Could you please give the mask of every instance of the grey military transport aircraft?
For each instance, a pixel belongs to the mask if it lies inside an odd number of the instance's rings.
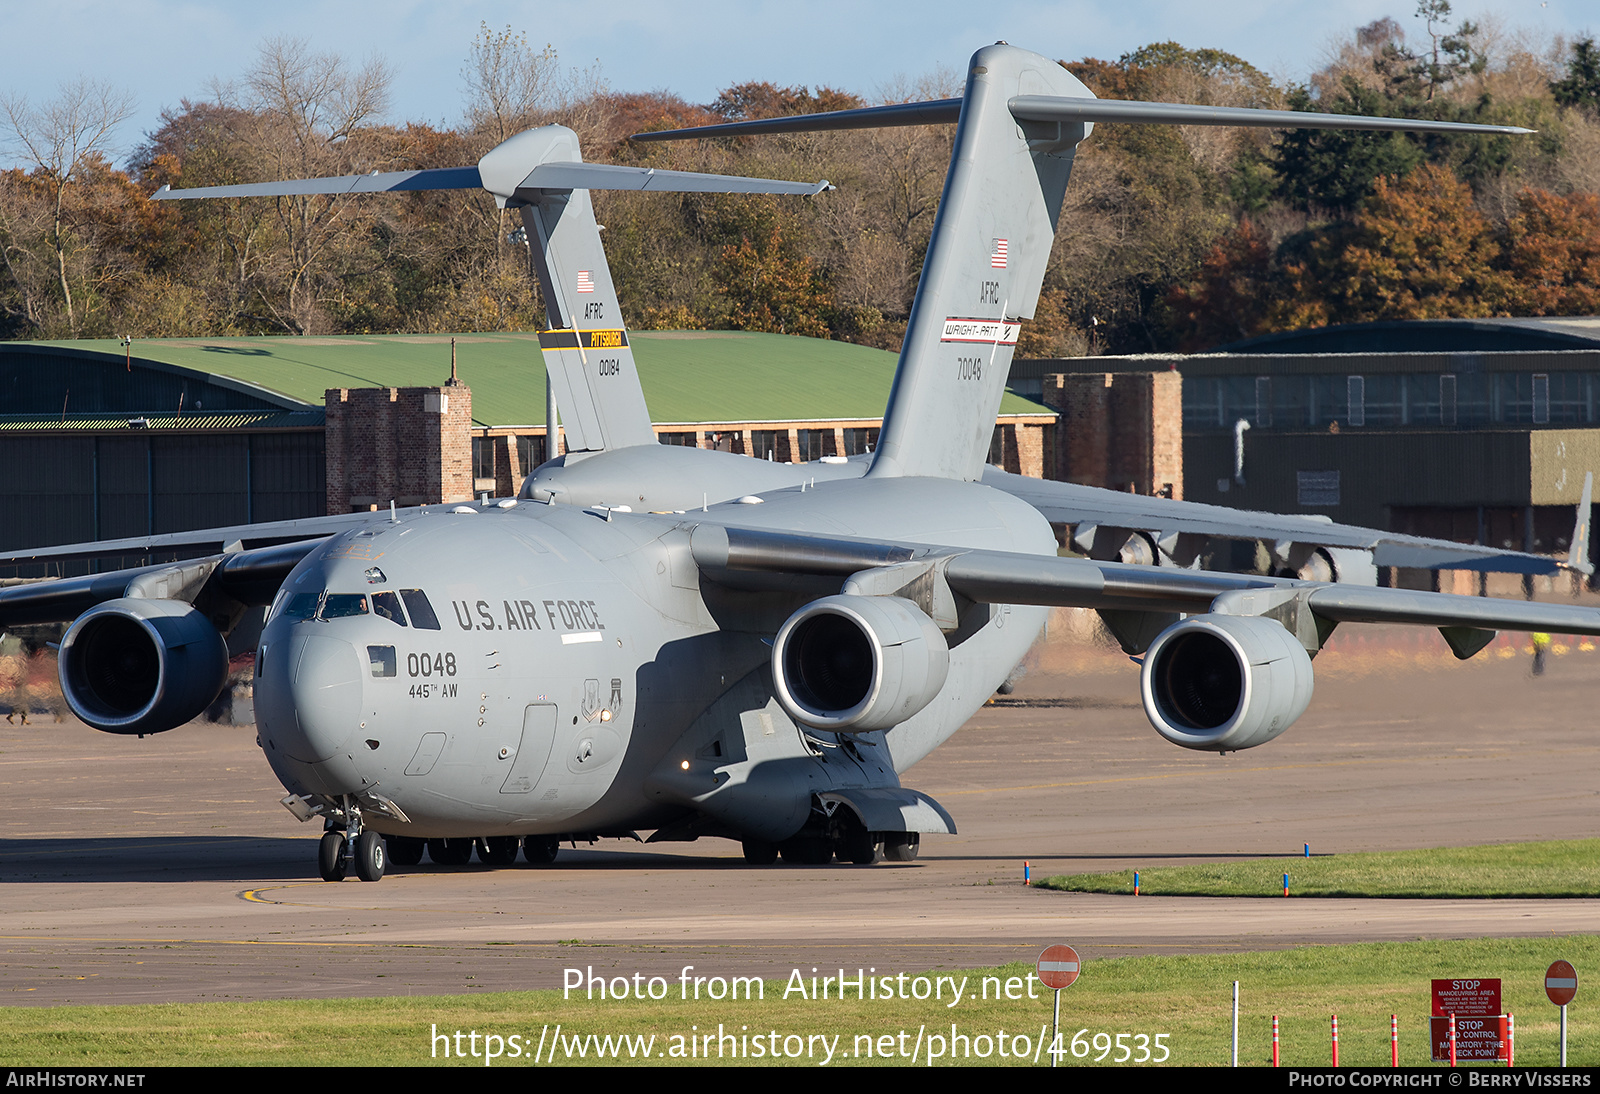
[[[517,497],[58,547],[0,556],[9,563],[147,553],[202,557],[0,590],[0,626],[72,620],[60,647],[60,684],[73,711],[91,727],[143,737],[190,721],[216,697],[226,677],[225,638],[251,607],[268,607],[254,662],[258,740],[299,818],[321,820],[320,875],[379,880],[387,863],[446,862],[551,862],[560,840],[652,834],[651,841],[734,838],[753,863],[913,859],[922,833],[954,832],[950,813],[900,777],[962,725],[1006,679],[1039,635],[1049,606],[1095,607],[1141,666],[1143,708],[1158,734],[1181,747],[1222,752],[1259,746],[1285,732],[1312,700],[1312,658],[1339,623],[1406,623],[1439,628],[1459,658],[1471,657],[1501,629],[1600,634],[1600,610],[1365,586],[1374,563],[1536,571],[1551,560],[1318,522],[1020,480],[983,468],[1018,329],[1034,311],[1075,150],[1097,122],[1507,132],[1524,130],[1395,119],[1099,100],[1054,61],[1001,43],[973,55],[963,98],[640,135],[639,140],[955,122],[955,150],[877,449],[870,457],[790,466],[655,444],[588,196],[596,188],[817,194],[824,186],[582,163],[574,134],[554,125],[512,137],[472,167],[160,192],[162,198],[483,188],[521,214],[550,322],[540,340],[570,451],[533,472]],[[1201,571],[1196,543],[1249,538],[1272,543],[1276,576]],[[1075,524],[1088,558],[1059,558],[1050,518]],[[1588,524],[1581,521],[1568,564],[1583,568]]]

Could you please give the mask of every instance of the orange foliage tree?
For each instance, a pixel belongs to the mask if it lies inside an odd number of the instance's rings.
[[[794,252],[780,228],[774,224],[767,235],[758,241],[747,236],[738,244],[724,247],[716,279],[719,290],[729,304],[728,325],[734,329],[772,332],[826,338],[829,330],[822,316],[829,302],[810,257]]]
[[[1501,250],[1493,225],[1474,207],[1470,188],[1445,168],[1427,163],[1400,179],[1380,179],[1347,236],[1330,235],[1312,248],[1312,280],[1320,289],[1334,322],[1485,316],[1502,313],[1509,304],[1510,278],[1496,266]]]
[[[1514,279],[1513,311],[1528,315],[1591,315],[1600,312],[1600,197],[1591,192],[1575,192],[1562,197],[1547,191],[1529,189],[1518,195],[1519,212],[1508,221],[1506,253],[1508,270]]]

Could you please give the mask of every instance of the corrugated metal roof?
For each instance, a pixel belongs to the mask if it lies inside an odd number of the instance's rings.
[[[38,430],[59,431],[83,430],[100,434],[114,431],[139,432],[257,429],[294,429],[321,428],[325,423],[325,412],[317,409],[300,411],[249,411],[218,414],[144,415],[134,418],[124,415],[68,416],[64,417],[31,415],[0,416],[0,432],[22,432]]]
[[[1219,351],[1235,353],[1455,352],[1600,349],[1600,317],[1560,317],[1393,320],[1339,325],[1273,333],[1218,346]]]
[[[895,354],[847,343],[763,333],[720,331],[628,332],[653,420],[668,423],[849,420],[882,416],[898,359]],[[450,335],[376,335],[370,336],[134,340],[133,364],[175,369],[264,389],[311,407],[321,407],[326,388],[428,386],[441,384],[450,374]],[[545,414],[545,376],[537,333],[490,333],[455,335],[459,377],[472,388],[474,421],[487,426],[541,425]],[[121,369],[125,354],[118,340],[0,343],[0,354],[24,347],[49,347],[62,352],[93,355]],[[1000,414],[1054,414],[1050,409],[1008,391]]]

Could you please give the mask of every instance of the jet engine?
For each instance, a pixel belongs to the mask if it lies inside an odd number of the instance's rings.
[[[1281,735],[1306,709],[1313,694],[1313,668],[1305,648],[1286,628],[1270,618],[1208,614],[1187,618],[1166,629],[1152,642],[1145,657],[1141,675],[1142,700],[1148,718],[1164,739],[1187,748],[1223,752],[1254,747]]]
[[[222,637],[206,617],[186,602],[168,599],[123,598],[103,603],[82,614],[67,632],[60,646],[58,667],[63,694],[74,713],[85,723],[106,732],[141,735],[169,730],[198,716],[218,695],[226,679],[228,657]]]
[[[772,667],[778,701],[796,722],[818,729],[863,733],[889,728],[917,714],[933,700],[945,683],[949,666],[949,648],[938,626],[911,601],[900,597],[837,595],[814,601],[793,614],[780,629],[773,646]]]

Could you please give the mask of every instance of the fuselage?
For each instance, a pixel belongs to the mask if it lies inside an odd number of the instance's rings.
[[[678,823],[699,813],[776,840],[804,819],[751,801],[849,785],[886,785],[962,725],[1015,667],[1043,626],[1043,609],[994,607],[951,648],[951,673],[936,701],[890,731],[849,736],[801,732],[772,700],[770,639],[786,614],[818,593],[814,590],[748,593],[705,583],[688,549],[695,521],[897,542],[1053,554],[1055,542],[1044,519],[1024,503],[978,485],[931,479],[863,479],[767,492],[758,503],[732,503],[685,515],[608,513],[557,505],[474,506],[375,525],[336,537],[305,559],[285,581],[262,635],[255,688],[259,735],[269,761],[288,789],[302,795],[376,795],[393,802],[408,820],[368,817],[383,832],[429,836],[564,833],[614,834]]]

